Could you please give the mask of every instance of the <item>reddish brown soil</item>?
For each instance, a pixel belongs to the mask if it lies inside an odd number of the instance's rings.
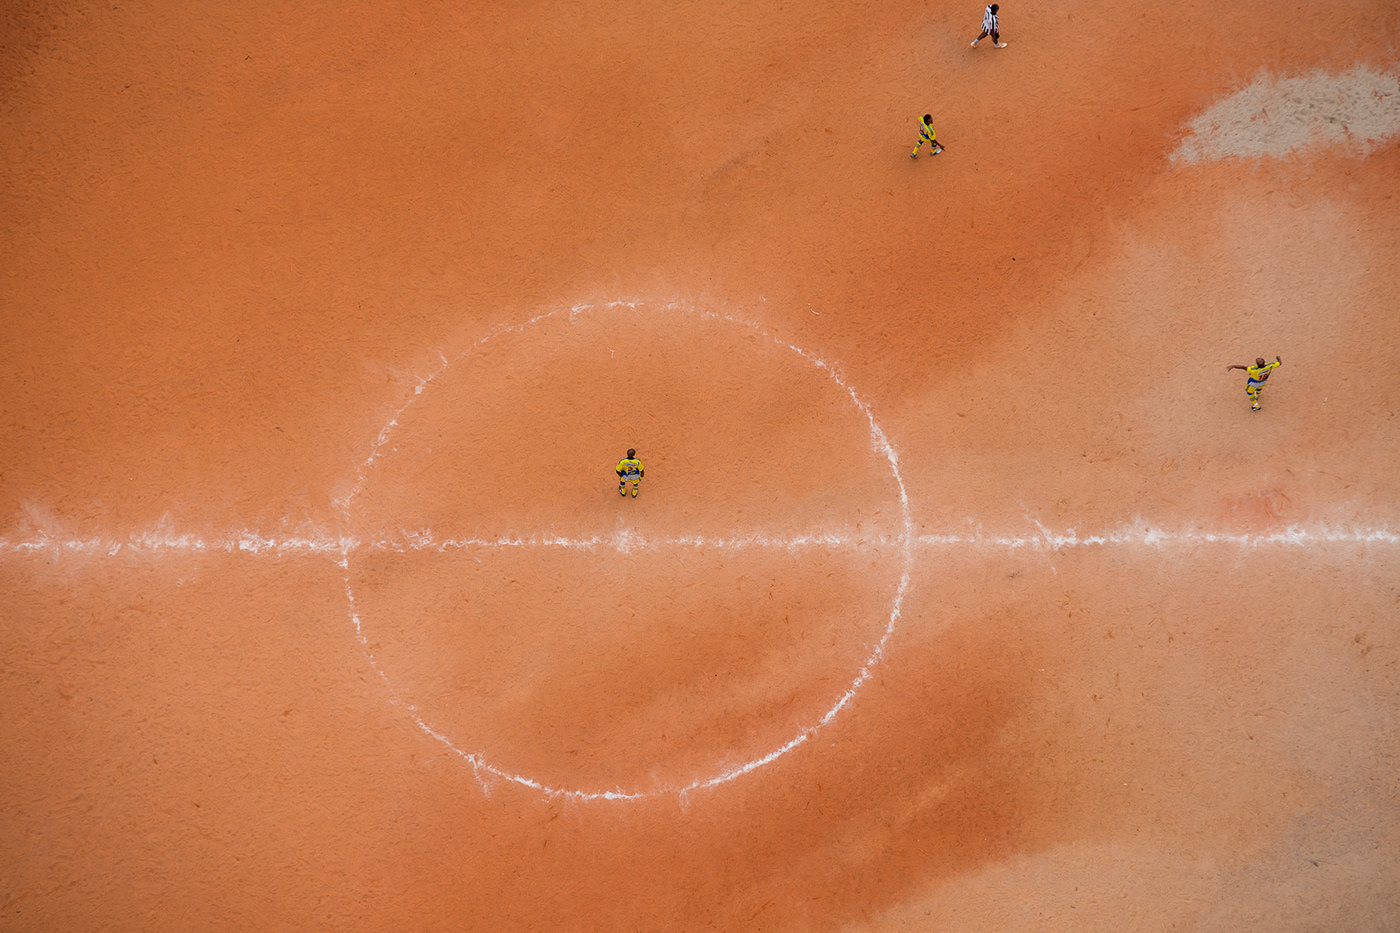
[[[1400,19],[1392,3],[1107,5],[1071,2],[1002,10],[1007,49],[972,48],[978,4],[525,4],[498,11],[437,5],[36,5],[4,13],[0,383],[5,440],[0,473],[0,928],[22,930],[1389,930],[1399,915],[1400,548],[1393,542],[1121,545],[1056,550],[922,542],[880,664],[842,713],[781,759],[714,787],[673,793],[768,753],[823,717],[881,641],[903,570],[900,487],[850,386],[897,451],[914,535],[1088,533],[1132,523],[1233,533],[1400,527],[1399,150],[1177,168],[1168,159],[1190,117],[1260,73],[1394,66]],[[351,554],[82,546],[152,532],[217,541],[248,530],[277,539],[356,538]],[[440,539],[616,536],[644,546],[412,548],[428,532]],[[658,792],[638,801],[551,796],[475,769],[448,745],[558,789]],[[1284,357],[1256,415],[1225,364]],[[649,467],[638,499],[618,498],[610,468],[630,445]],[[932,111],[945,154],[908,160],[921,113]],[[770,547],[800,535],[833,535],[826,544]]]

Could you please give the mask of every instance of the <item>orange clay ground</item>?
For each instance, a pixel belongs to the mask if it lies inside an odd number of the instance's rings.
[[[0,224],[0,930],[669,931],[1383,931],[1400,925],[1400,272],[1400,145],[1312,147],[1278,158],[1174,161],[1193,118],[1263,75],[1395,71],[1400,17],[1390,3],[1004,4],[1001,49],[968,47],[982,16],[976,3],[787,3],[273,4],[34,4],[4,12]],[[1255,414],[1230,364],[1283,356]],[[612,466],[632,446],[648,468],[638,499],[618,498]],[[907,158],[927,111],[947,152]]]

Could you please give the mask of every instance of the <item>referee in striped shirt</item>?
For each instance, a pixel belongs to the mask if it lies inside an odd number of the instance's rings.
[[[999,6],[996,2],[985,7],[982,25],[982,32],[976,39],[972,41],[971,46],[975,48],[981,39],[991,36],[996,48],[1005,48],[1007,44],[1000,41],[999,36],[999,18],[998,14]]]

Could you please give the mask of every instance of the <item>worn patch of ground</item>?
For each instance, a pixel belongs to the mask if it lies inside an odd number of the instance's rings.
[[[1282,158],[1292,153],[1338,147],[1343,155],[1364,156],[1400,133],[1400,82],[1393,73],[1381,73],[1363,65],[1342,74],[1319,72],[1303,76],[1282,78],[1263,75],[1242,90],[1216,103],[1190,122],[1191,133],[1172,156],[1187,165],[1227,158]]]

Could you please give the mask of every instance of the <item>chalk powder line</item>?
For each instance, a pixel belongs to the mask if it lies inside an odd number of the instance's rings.
[[[157,555],[180,552],[267,555],[315,555],[331,557],[342,570],[352,626],[363,652],[395,703],[408,711],[418,728],[469,763],[485,792],[502,780],[552,796],[583,800],[633,800],[676,793],[683,801],[690,791],[715,787],[761,768],[808,741],[817,730],[834,720],[872,675],[901,616],[903,600],[909,586],[915,550],[959,548],[1006,551],[1047,551],[1126,546],[1155,548],[1224,545],[1238,548],[1400,544],[1400,534],[1385,526],[1368,529],[1324,524],[1294,525],[1267,534],[1225,533],[1194,528],[1162,529],[1140,520],[1097,533],[1081,534],[1072,528],[1058,533],[1038,525],[1037,534],[956,533],[915,535],[907,492],[898,468],[898,457],[865,402],[825,361],[764,331],[760,326],[711,312],[681,312],[745,328],[811,363],[841,387],[870,425],[872,448],[887,459],[900,496],[904,533],[898,536],[821,532],[787,536],[758,532],[725,536],[686,535],[649,538],[630,530],[585,537],[542,535],[486,537],[441,535],[427,528],[401,532],[397,537],[362,538],[321,534],[275,536],[247,530],[210,537],[178,532],[165,522],[153,530],[121,538],[43,533],[16,542],[0,538],[0,555]],[[556,787],[494,766],[480,753],[467,752],[431,726],[417,706],[403,700],[370,650],[350,580],[350,557],[359,551],[399,552],[518,548],[558,548],[628,552],[665,549],[767,550],[852,549],[899,546],[904,564],[885,628],[851,684],[825,713],[784,744],[765,755],[683,786],[646,791],[609,790],[587,791]],[[350,507],[367,482],[368,473],[411,405],[452,363],[444,356],[440,365],[420,383],[382,429],[357,472],[351,491],[335,504],[348,524]],[[524,331],[545,319],[588,312],[590,305],[536,315],[524,323],[491,331],[456,358],[461,361],[494,338]],[[641,302],[613,302],[603,308],[638,308]]]
[[[349,536],[278,536],[249,531],[211,536],[169,531],[133,533],[124,538],[105,536],[73,537],[45,533],[16,541],[0,538],[0,553],[42,555],[57,558],[67,555],[130,555],[157,556],[163,553],[242,553],[254,555],[324,555],[336,558],[363,549],[385,552],[436,551],[483,549],[551,548],[627,552],[676,548],[735,550],[755,549],[789,551],[888,547],[904,539],[878,535],[823,533],[788,536],[754,533],[719,537],[698,535],[650,537],[628,530],[586,537],[545,536],[443,537],[425,529],[392,538],[365,540]],[[962,547],[985,550],[1055,551],[1120,546],[1135,546],[1158,549],[1222,545],[1246,549],[1264,547],[1318,547],[1330,545],[1400,545],[1400,533],[1386,526],[1365,528],[1319,523],[1292,525],[1267,533],[1228,533],[1199,529],[1169,529],[1138,521],[1083,535],[1074,529],[1025,535],[988,533],[926,533],[913,537],[915,550],[935,550]]]
[[[406,708],[420,729],[469,763],[477,780],[487,793],[497,780],[517,784],[552,796],[583,800],[631,800],[673,794],[684,800],[691,791],[714,787],[761,768],[808,741],[817,730],[829,723],[849,704],[883,658],[886,646],[900,617],[911,577],[915,536],[908,494],[899,468],[898,457],[868,406],[826,360],[772,335],[758,325],[717,312],[697,310],[674,302],[659,306],[661,313],[675,313],[748,330],[768,343],[796,354],[840,387],[868,423],[872,450],[886,459],[899,494],[903,533],[896,540],[902,556],[902,569],[885,627],[851,683],[818,720],[804,727],[792,739],[767,754],[680,787],[669,787],[648,791],[611,790],[587,791],[552,786],[492,765],[482,753],[465,751],[428,722],[418,705],[404,701],[370,648],[351,581],[350,566],[351,549],[343,552],[339,559],[353,628],[366,658],[388,689],[395,703]],[[347,526],[353,524],[349,509],[366,484],[370,468],[379,459],[405,414],[427,387],[449,370],[451,362],[440,354],[441,364],[419,382],[413,393],[381,429],[347,496],[336,503]],[[584,304],[539,314],[518,325],[496,328],[457,356],[462,361],[490,342],[511,334],[522,334],[542,322],[567,315],[570,324],[577,316],[599,310],[627,309],[635,312],[645,304],[639,301],[615,301],[598,306]],[[624,533],[613,540],[625,550],[635,548],[636,535]],[[562,542],[567,539],[543,538],[538,540]]]
[[[584,538],[544,537],[440,538],[427,531],[392,539],[363,541],[349,536],[275,537],[246,531],[212,538],[168,531],[133,534],[126,538],[39,536],[15,542],[0,539],[0,559],[7,553],[45,556],[54,559],[80,555],[157,557],[168,553],[329,556],[344,570],[349,553],[361,549],[394,552],[475,548],[567,548],[629,552],[640,549],[685,548],[806,550],[811,549],[858,549],[895,543],[889,537],[836,534],[817,534],[786,537],[760,534],[716,538],[700,536],[649,538],[627,531]],[[1076,549],[1135,546],[1152,549],[1228,546],[1242,550],[1266,547],[1300,548],[1351,545],[1400,545],[1400,533],[1386,528],[1354,528],[1321,524],[1289,526],[1279,531],[1259,534],[1223,533],[1196,529],[1172,530],[1137,522],[1094,534],[1049,531],[1031,535],[975,533],[923,534],[914,538],[914,547],[923,550],[962,548],[1009,552],[1059,551]],[[499,772],[481,759],[465,753],[414,715],[417,727],[471,763],[484,788],[490,787],[482,772],[552,795],[583,799],[631,800],[669,792],[630,793],[615,791],[591,793],[554,788],[525,777]],[[765,765],[801,744],[839,711],[839,705],[797,738],[764,757],[681,789],[676,793],[721,784]],[[403,705],[381,669],[373,665],[398,704]]]
[[[331,556],[342,570],[352,624],[366,657],[389,691],[393,702],[408,709],[420,729],[469,762],[479,783],[488,794],[494,781],[509,781],[549,795],[584,800],[630,800],[675,793],[684,800],[689,791],[717,786],[761,768],[799,746],[835,718],[872,674],[898,621],[910,579],[914,549],[1060,550],[1107,546],[1188,547],[1227,545],[1239,548],[1398,544],[1400,536],[1388,527],[1360,528],[1322,524],[1292,525],[1278,531],[1258,534],[1161,529],[1139,521],[1098,533],[1054,532],[1041,526],[1036,535],[961,533],[913,535],[908,495],[898,468],[898,457],[864,400],[822,359],[770,335],[759,326],[714,312],[693,312],[696,316],[745,327],[810,362],[842,388],[869,423],[873,448],[888,459],[900,496],[905,532],[896,538],[835,533],[776,536],[759,533],[726,537],[685,536],[649,539],[629,531],[583,538],[532,535],[494,538],[436,536],[429,528],[403,534],[400,538],[365,541],[351,535],[269,536],[250,530],[209,538],[164,528],[120,538],[42,533],[16,542],[0,538],[0,557],[12,555],[158,555],[177,552]],[[847,690],[821,718],[769,754],[682,787],[643,792],[611,791],[591,792],[558,788],[496,768],[479,754],[464,752],[427,723],[414,705],[404,703],[369,650],[350,581],[349,558],[359,550],[402,551],[537,547],[612,549],[621,553],[670,547],[736,549],[856,548],[900,544],[905,565],[882,636]],[[350,505],[363,489],[367,475],[413,401],[451,365],[444,355],[440,366],[422,380],[380,432],[359,469],[350,493],[334,505],[348,521]],[[1222,119],[1211,123],[1209,113],[1192,126],[1198,136],[1172,156],[1185,162],[1208,161],[1219,155],[1209,150]],[[516,326],[496,328],[457,357],[461,360],[491,340],[510,333],[521,333],[539,322],[566,313],[571,316],[593,310],[593,306],[583,305],[538,315]],[[1389,124],[1361,139],[1363,155],[1373,140],[1395,134],[1397,126]],[[1395,89],[1388,85],[1372,95],[1387,98],[1387,116],[1395,118]],[[642,302],[609,302],[603,308],[638,308]],[[1248,121],[1252,125],[1261,117],[1250,113]]]

